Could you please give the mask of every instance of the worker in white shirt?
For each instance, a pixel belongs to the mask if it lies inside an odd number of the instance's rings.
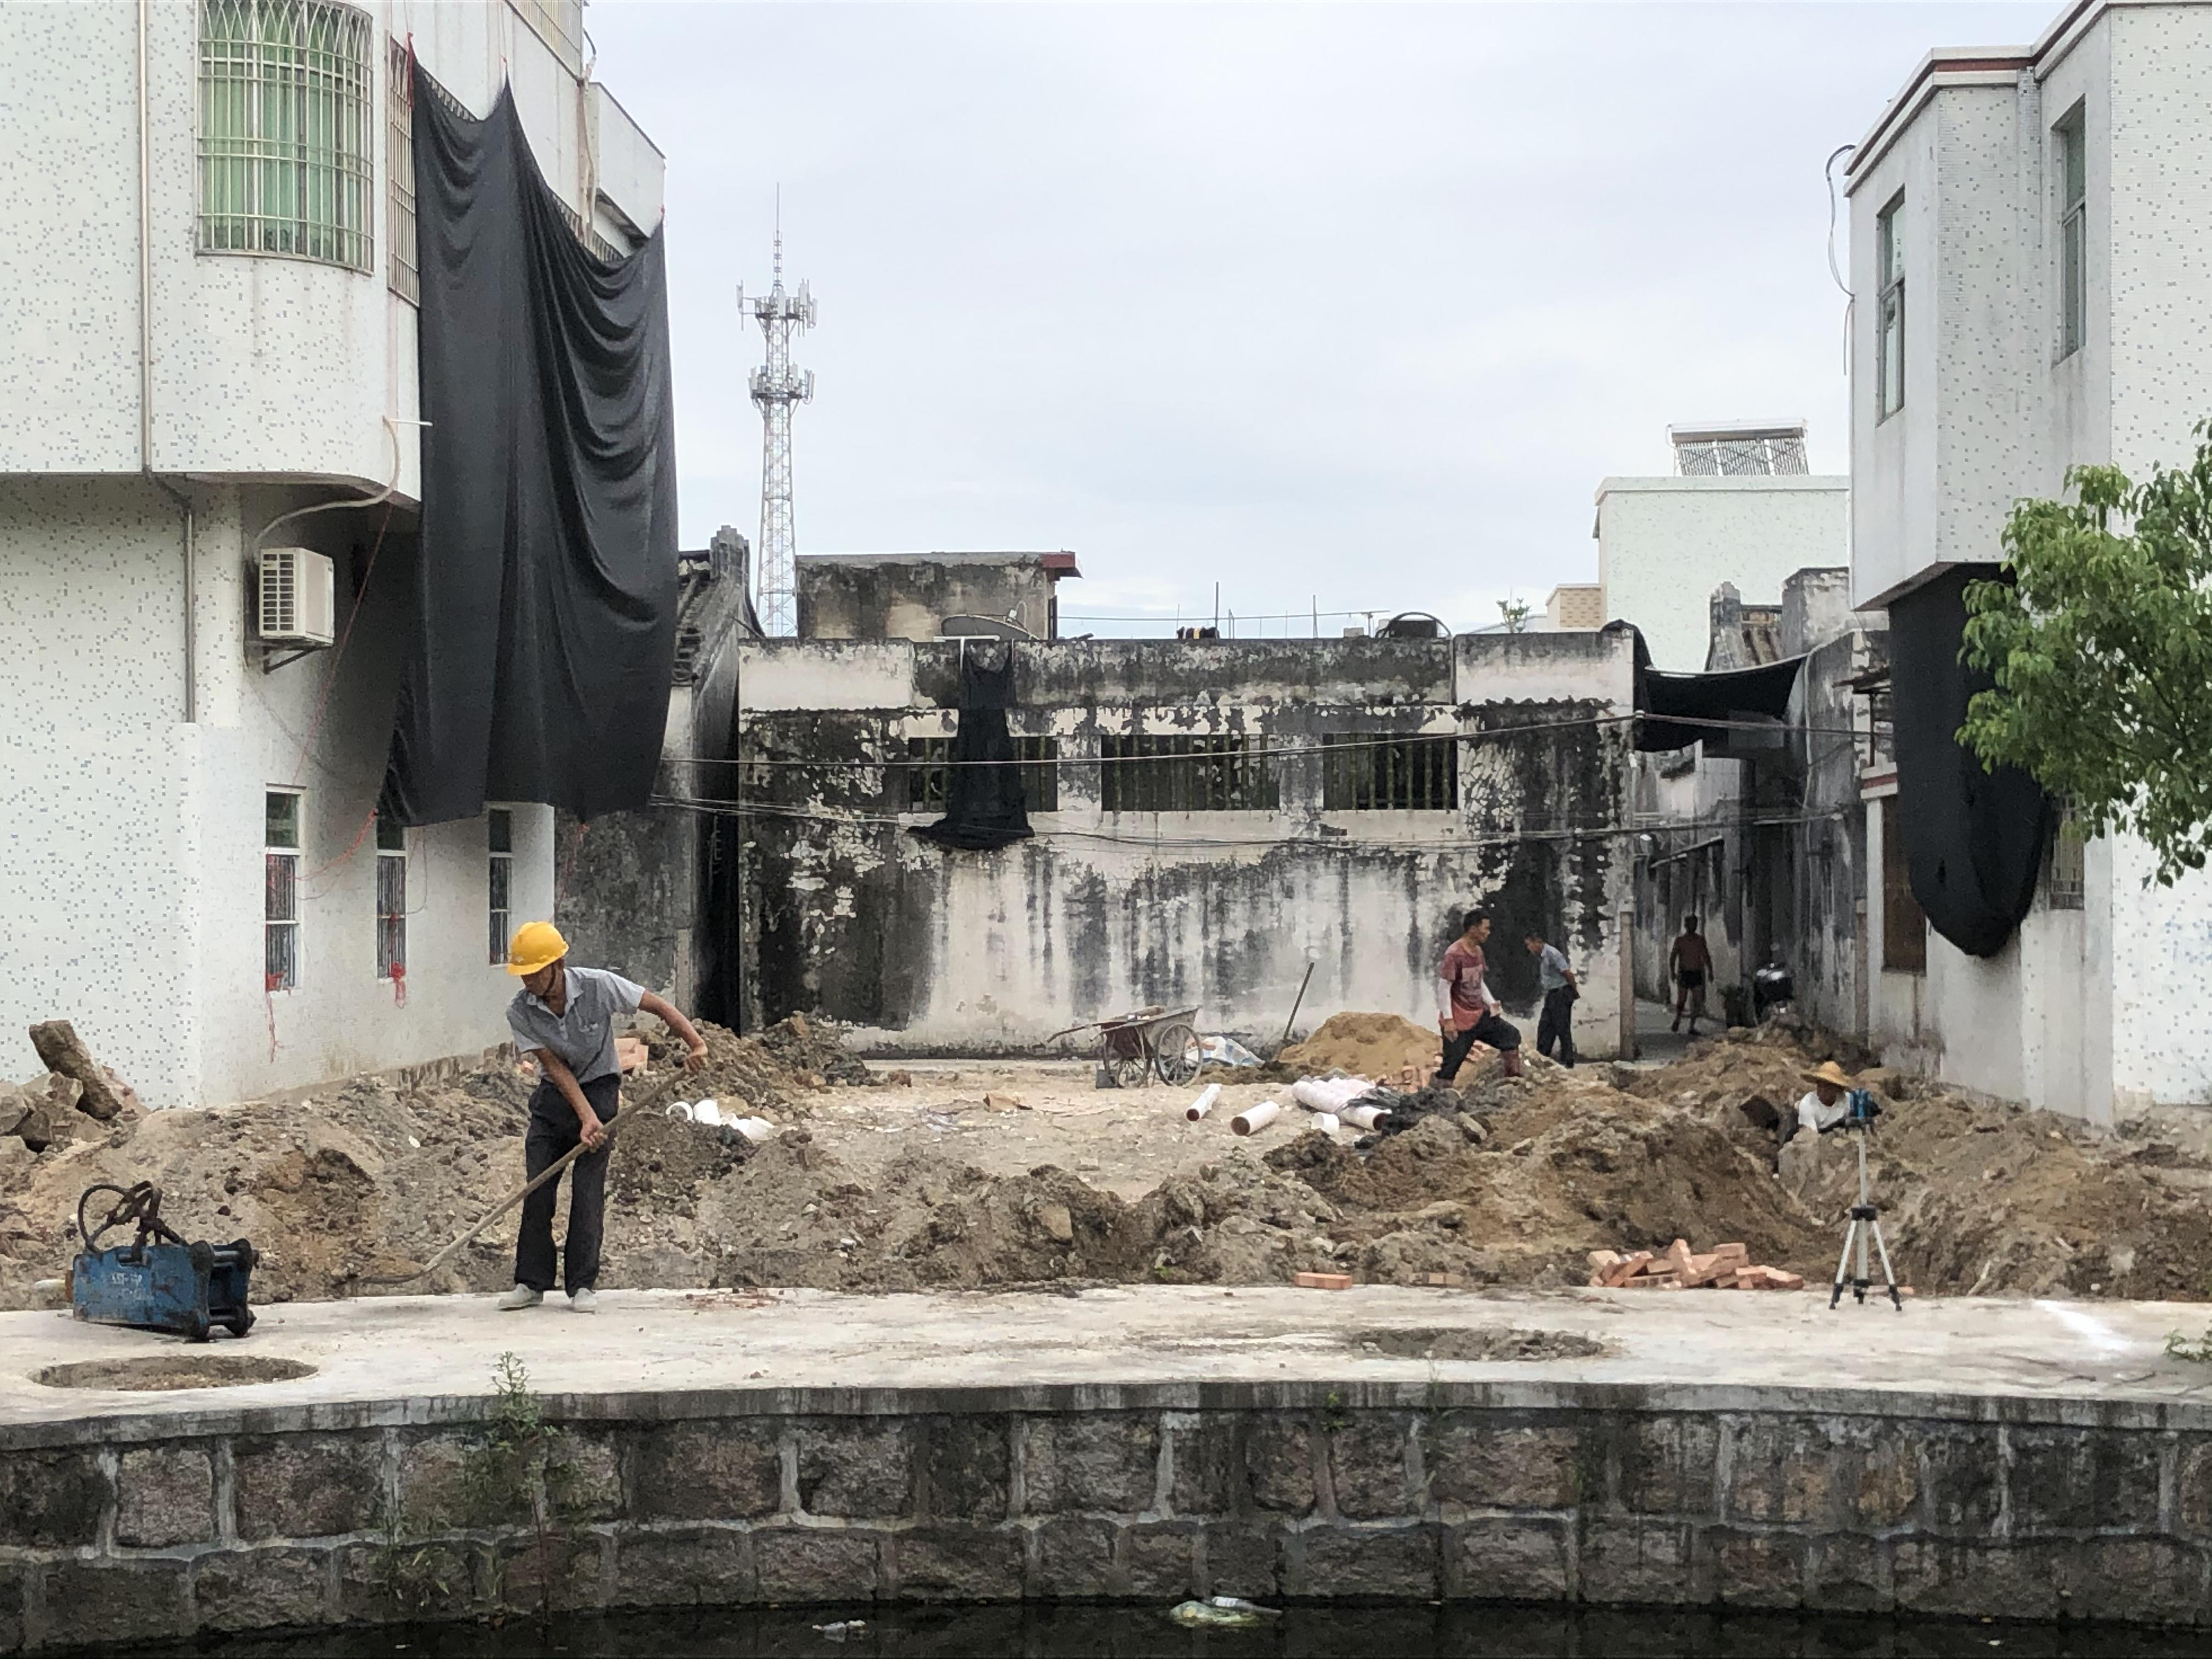
[[[1844,1121],[1849,1109],[1846,1097],[1855,1083],[1832,1058],[1817,1068],[1800,1073],[1813,1086],[1797,1103],[1796,1127],[1792,1132],[1822,1133],[1835,1128]]]

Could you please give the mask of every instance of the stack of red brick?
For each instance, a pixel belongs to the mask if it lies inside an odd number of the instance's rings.
[[[1740,1243],[1721,1244],[1705,1253],[1693,1252],[1685,1239],[1678,1238],[1662,1253],[1642,1250],[1624,1255],[1609,1249],[1589,1252],[1590,1286],[1672,1290],[1706,1287],[1745,1290],[1796,1290],[1804,1287],[1802,1275],[1750,1262],[1747,1247]]]

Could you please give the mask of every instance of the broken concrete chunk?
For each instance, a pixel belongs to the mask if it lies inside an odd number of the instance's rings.
[[[104,1068],[98,1065],[68,1020],[52,1020],[32,1025],[29,1036],[40,1058],[51,1072],[68,1076],[82,1085],[82,1096],[76,1103],[79,1109],[104,1122],[122,1115],[126,1105],[115,1091]]]
[[[1027,1103],[1021,1097],[1010,1093],[989,1091],[984,1097],[984,1103],[988,1109],[1000,1112],[1020,1109],[1029,1109]]]
[[[1063,1243],[1073,1242],[1074,1232],[1071,1214],[1066,1206],[1054,1202],[1040,1206],[1036,1212],[1036,1219],[1043,1230],[1053,1238]]]
[[[11,1086],[0,1087],[0,1136],[13,1135],[32,1109],[32,1102],[24,1092]]]

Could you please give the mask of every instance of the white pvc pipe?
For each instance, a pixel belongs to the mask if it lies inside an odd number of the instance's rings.
[[[1281,1110],[1279,1103],[1267,1100],[1232,1117],[1231,1127],[1238,1136],[1249,1136],[1266,1127],[1275,1121]]]
[[[1198,1121],[1206,1115],[1217,1101],[1221,1092],[1221,1085],[1209,1085],[1186,1109],[1185,1115],[1188,1121]]]
[[[1341,1121],[1363,1130],[1371,1130],[1376,1127],[1381,1114],[1381,1108],[1363,1106],[1346,1108],[1340,1115]]]
[[[1334,1113],[1316,1113],[1310,1121],[1310,1127],[1332,1137],[1337,1133],[1342,1126],[1340,1119]]]
[[[1305,1079],[1294,1083],[1291,1089],[1292,1097],[1298,1105],[1313,1111],[1339,1112],[1352,1102],[1373,1091],[1375,1085],[1364,1078],[1346,1078],[1333,1079]]]

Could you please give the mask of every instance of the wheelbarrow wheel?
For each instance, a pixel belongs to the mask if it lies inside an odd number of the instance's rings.
[[[1142,1088],[1147,1081],[1150,1067],[1147,1056],[1141,1052],[1135,1054],[1115,1054],[1109,1062],[1116,1087],[1125,1090]]]
[[[1202,1066],[1204,1055],[1200,1040],[1194,1027],[1187,1024],[1171,1024],[1158,1033],[1153,1044],[1155,1068],[1163,1081],[1171,1085],[1185,1085],[1195,1079]]]

